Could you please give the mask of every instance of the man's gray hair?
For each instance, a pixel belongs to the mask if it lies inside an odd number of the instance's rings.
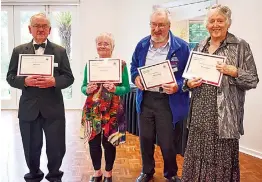
[[[167,20],[170,25],[171,23],[171,16],[169,11],[167,10],[169,9],[163,8],[155,8],[152,13],[150,17],[150,22],[151,20],[153,15],[157,14],[157,15],[161,14],[165,14]]]
[[[33,20],[37,17],[41,17],[45,18],[48,22],[48,24],[49,28],[51,25],[50,20],[46,15],[45,13],[38,13],[34,15],[30,18],[30,26],[32,26],[32,24]]]
[[[113,49],[115,45],[115,41],[114,38],[112,34],[107,32],[102,32],[104,33],[99,34],[96,38],[95,40],[97,44],[98,39],[102,37],[106,37],[110,39],[110,42]]]
[[[232,12],[230,8],[227,6],[225,6],[220,4],[216,4],[212,6],[211,6],[207,14],[205,22],[205,26],[208,22],[208,20],[210,13],[210,11],[215,10],[220,14],[226,18],[226,21],[229,26],[231,25],[232,21],[231,16]]]

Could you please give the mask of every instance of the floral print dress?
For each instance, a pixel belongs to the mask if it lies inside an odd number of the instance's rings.
[[[218,122],[217,99],[217,87],[211,85],[203,84],[199,87],[194,89],[192,93],[191,110],[190,118],[189,136],[186,150],[184,160],[182,179],[182,182],[240,182],[239,157],[239,143],[238,139],[228,139],[220,138],[218,134]],[[209,44],[208,43],[203,52],[208,53],[208,48]]]

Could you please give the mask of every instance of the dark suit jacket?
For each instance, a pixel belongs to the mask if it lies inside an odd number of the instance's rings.
[[[69,86],[74,82],[74,78],[71,70],[69,62],[68,57],[64,48],[49,41],[47,43],[44,54],[54,55],[54,62],[58,63],[58,67],[54,67],[54,76],[56,84],[55,87],[53,87],[42,89],[35,87],[25,87],[24,84],[25,77],[17,77],[17,70],[18,66],[19,54],[35,54],[32,40],[31,42],[24,44],[14,48],[13,51],[10,62],[6,80],[12,87],[17,88],[22,90],[22,94],[20,98],[19,109],[18,116],[20,120],[27,121],[31,121],[35,120],[40,112],[44,118],[57,119],[65,119],[63,96],[62,95],[61,89],[67,88]]]

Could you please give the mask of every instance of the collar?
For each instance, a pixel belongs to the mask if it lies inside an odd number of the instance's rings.
[[[230,43],[232,44],[236,44],[240,43],[240,40],[234,35],[228,32],[227,33],[226,37],[221,43],[221,45],[229,43],[230,45]],[[203,41],[202,40],[202,44],[200,41],[200,44],[204,45],[210,42],[211,41],[211,37],[209,37]]]

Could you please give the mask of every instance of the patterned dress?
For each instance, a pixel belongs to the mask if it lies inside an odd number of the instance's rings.
[[[89,95],[86,100],[85,104],[83,108],[81,124],[85,126],[85,130],[84,137],[89,141],[93,139],[97,134],[103,133],[105,137],[107,137],[109,142],[116,146],[117,144],[125,142],[125,135],[126,127],[125,123],[124,108],[120,97],[114,94],[109,92],[100,84],[98,88],[94,93]]]
[[[94,139],[96,135],[103,133],[103,135],[107,138],[109,142],[115,146],[125,142],[126,123],[124,110],[123,103],[121,96],[129,92],[130,88],[126,63],[122,60],[122,83],[118,84],[115,84],[116,88],[115,94],[110,92],[101,85],[103,84],[98,84],[98,88],[91,94],[86,94],[87,82],[87,77],[88,73],[87,70],[87,66],[85,67],[83,84],[81,89],[83,94],[87,95],[86,101],[83,108],[82,115],[81,124],[81,128],[83,128],[83,138],[88,142],[93,139]]]
[[[217,99],[217,87],[211,85],[203,84],[199,87],[194,89],[192,95],[190,122],[189,135],[187,147],[184,160],[182,179],[182,182],[240,182],[239,157],[239,143],[238,139],[220,139],[218,133],[218,122]],[[209,44],[208,43],[203,52],[207,52]]]

